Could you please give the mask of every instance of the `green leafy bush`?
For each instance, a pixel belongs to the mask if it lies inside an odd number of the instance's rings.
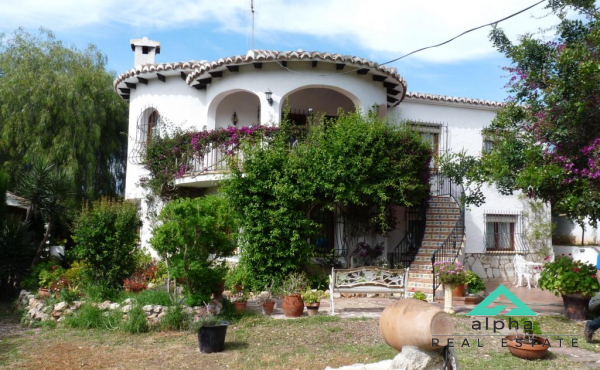
[[[600,290],[600,285],[596,277],[597,271],[595,265],[576,260],[566,257],[558,257],[555,261],[545,264],[538,282],[539,287],[543,290],[547,290],[552,292],[557,296],[572,293],[581,293],[585,296],[592,297]]]
[[[40,269],[34,269],[33,273],[28,275],[31,269],[31,261],[35,252],[36,248],[33,242],[33,235],[29,228],[29,224],[21,222],[18,216],[12,215],[6,219],[0,222],[0,264],[0,294],[7,293],[11,293],[18,287],[18,283],[22,281],[21,286],[26,289],[35,291],[38,287],[38,277]],[[28,279],[26,276],[36,275]],[[0,218],[5,216],[0,214]]]
[[[222,257],[231,256],[235,248],[235,237],[234,232],[237,228],[231,207],[225,197],[214,195],[207,196],[193,199],[185,198],[175,200],[167,204],[160,213],[159,218],[161,225],[154,229],[151,243],[153,247],[168,263],[170,276],[181,280],[184,284],[184,292],[187,303],[192,306],[201,304],[210,300],[211,294],[224,279],[226,272],[225,264],[219,261]]]
[[[231,291],[235,291],[237,284],[243,288],[248,288],[250,284],[249,283],[249,279],[247,270],[244,264],[238,263],[237,265],[229,270],[225,278],[225,282],[226,288],[230,289]]]
[[[468,292],[471,294],[475,294],[481,291],[485,291],[486,289],[484,281],[474,272],[470,270],[468,271],[467,272],[468,276],[467,277],[466,284],[468,284]]]
[[[138,230],[141,224],[135,203],[107,199],[104,198],[93,203],[91,207],[85,207],[74,224],[73,237],[75,244],[73,252],[77,259],[84,261],[89,267],[90,276],[95,283],[102,283],[107,290],[115,289],[121,286],[124,279],[131,275],[135,268],[135,253],[138,248]]]

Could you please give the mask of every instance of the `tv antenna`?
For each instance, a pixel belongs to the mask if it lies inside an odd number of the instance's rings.
[[[251,50],[254,50],[254,12],[253,0],[251,0],[251,5],[252,23],[252,27],[251,44]]]

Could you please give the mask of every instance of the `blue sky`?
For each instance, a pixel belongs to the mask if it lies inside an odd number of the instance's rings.
[[[211,60],[244,53],[251,47],[250,0],[181,0],[177,1],[145,0],[120,1],[116,0],[0,0],[0,32],[10,32],[19,26],[31,31],[44,27],[50,29],[64,42],[82,48],[93,42],[108,56],[108,68],[118,74],[133,67],[133,55],[128,40],[145,36],[161,42],[161,53],[157,59],[158,63],[191,60]],[[328,51],[365,57],[378,62],[384,62],[421,47],[439,43],[470,28],[499,19],[533,4],[535,0],[456,0],[451,2],[439,0],[372,0],[368,2],[355,0],[255,0],[255,49]],[[415,91],[493,100],[504,100],[508,94],[503,88],[506,81],[502,68],[510,62],[493,49],[487,38],[488,28],[474,32],[445,46],[416,54],[393,64],[407,81],[409,91]],[[511,39],[517,40],[517,36],[556,24],[557,19],[540,6],[501,24]]]

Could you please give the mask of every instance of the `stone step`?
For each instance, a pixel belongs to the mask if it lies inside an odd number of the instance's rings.
[[[454,202],[434,202],[430,201],[428,204],[428,208],[430,209],[435,208],[454,208],[459,209],[458,205]]]
[[[461,210],[457,208],[428,208],[426,212],[427,215],[434,214],[453,214],[460,215]]]
[[[449,196],[431,196],[429,199],[430,203],[431,201],[442,202],[451,202],[456,203],[453,198],[452,198]]]
[[[438,218],[432,219],[431,218],[426,220],[426,228],[429,227],[441,227],[453,229],[456,224],[457,219],[458,221],[458,217],[455,218],[451,219],[446,219],[446,220]]]
[[[453,229],[454,225],[442,225],[438,226],[430,226],[425,228],[425,234],[438,233],[450,233]]]
[[[428,222],[431,221],[452,221],[455,223],[460,219],[460,215],[446,214],[441,213],[437,213],[435,214],[428,214],[426,220],[426,226],[429,226]]]
[[[442,234],[444,233],[426,233],[424,236],[423,241],[443,241],[447,239],[450,234],[451,233]]]

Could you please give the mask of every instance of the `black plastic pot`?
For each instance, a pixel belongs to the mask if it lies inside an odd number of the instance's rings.
[[[201,353],[210,353],[221,352],[223,351],[227,328],[230,322],[223,321],[218,324],[213,326],[202,326],[198,331],[198,337],[199,349]]]

